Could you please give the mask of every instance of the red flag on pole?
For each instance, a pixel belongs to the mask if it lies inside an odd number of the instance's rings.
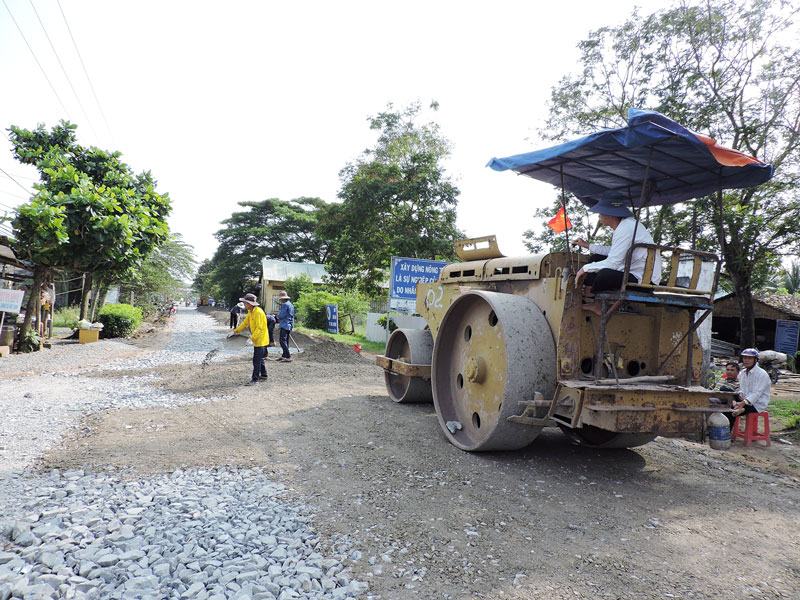
[[[561,206],[555,217],[548,222],[548,226],[556,233],[560,233],[572,227],[572,224],[565,212],[564,206]]]

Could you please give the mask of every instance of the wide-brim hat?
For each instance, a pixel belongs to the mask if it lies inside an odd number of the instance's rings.
[[[592,212],[609,216],[622,217],[632,217],[633,215],[627,206],[629,202],[625,196],[618,192],[609,190],[603,193],[599,201],[588,210]]]
[[[239,299],[239,301],[244,302],[246,302],[254,306],[259,306],[259,303],[255,295],[251,293],[247,293],[244,297]]]
[[[290,297],[286,291],[282,290],[278,292],[277,298],[279,301],[284,300],[290,300]]]

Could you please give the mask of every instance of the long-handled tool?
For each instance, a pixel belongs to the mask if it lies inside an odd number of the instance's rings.
[[[302,351],[295,341],[290,332],[289,334],[289,338],[294,345],[298,352],[302,352]]]

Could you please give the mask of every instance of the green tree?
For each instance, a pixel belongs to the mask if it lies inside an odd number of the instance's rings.
[[[76,142],[75,125],[62,121],[48,132],[42,124],[32,131],[12,126],[9,134],[15,156],[21,163],[34,165],[40,173],[41,181],[35,185],[36,193],[28,203],[19,207],[13,225],[16,242],[15,250],[34,264],[34,290],[38,290],[52,269],[61,268],[86,273],[86,280],[80,317],[86,316],[88,294],[94,274],[106,279],[134,273],[150,252],[167,238],[168,228],[165,220],[170,211],[169,197],[155,192],[156,183],[148,172],[135,176],[128,166],[121,162],[119,152],[107,152],[94,147],[84,148]],[[39,294],[31,294],[23,327],[23,336],[37,307]]]
[[[210,259],[203,260],[198,267],[192,283],[192,288],[197,296],[209,296],[214,297],[216,292],[212,279],[213,266]]]
[[[209,283],[217,289],[218,297],[227,298],[238,293],[260,276],[262,259],[267,258],[296,262],[324,263],[328,254],[328,244],[316,235],[320,215],[324,213],[327,204],[319,198],[302,197],[287,201],[274,198],[256,202],[245,201],[238,204],[248,210],[233,213],[231,217],[223,221],[224,228],[214,234],[220,243],[211,261],[209,271]]]
[[[800,262],[793,260],[788,268],[779,268],[777,274],[772,277],[761,288],[754,288],[755,291],[772,294],[786,294],[795,295],[800,293]]]
[[[138,271],[136,279],[121,282],[121,296],[126,299],[132,292],[135,300],[133,304],[147,311],[150,307],[151,296],[157,296],[165,300],[178,295],[179,291],[192,276],[196,263],[192,246],[184,242],[180,234],[172,234],[168,239],[152,252],[148,256]]]
[[[462,236],[455,226],[456,208],[459,191],[451,181],[442,164],[450,153],[450,144],[441,134],[436,123],[418,124],[416,120],[422,110],[418,102],[397,112],[390,103],[386,110],[369,119],[370,128],[380,133],[375,147],[365,151],[359,159],[345,167],[340,173],[342,187],[338,195],[342,203],[329,206],[320,220],[318,235],[330,243],[330,254],[326,266],[329,278],[338,288],[357,290],[371,296],[377,295],[381,284],[386,278],[392,256],[450,260],[454,258],[452,242]]]
[[[621,26],[599,28],[580,44],[581,71],[564,77],[552,92],[549,117],[544,134],[551,139],[561,140],[601,128],[623,126],[629,107],[649,108],[665,114],[693,130],[709,134],[720,142],[772,164],[777,171],[774,180],[758,188],[727,191],[719,197],[704,197],[689,205],[662,207],[655,218],[664,227],[658,240],[694,241],[698,248],[719,251],[741,310],[742,341],[746,345],[754,345],[754,316],[752,300],[752,287],[779,254],[797,252],[799,239],[796,232],[800,209],[797,187],[800,150],[800,34],[791,19],[798,11],[780,0],[688,1],[644,17],[637,12]]]
[[[796,294],[800,293],[800,262],[796,261],[791,261],[790,268],[783,270],[783,286],[786,290],[788,294],[796,295]]]
[[[305,293],[314,292],[314,286],[311,279],[307,274],[303,273],[295,277],[288,278],[285,282],[285,290],[292,300],[293,302],[297,302]]]

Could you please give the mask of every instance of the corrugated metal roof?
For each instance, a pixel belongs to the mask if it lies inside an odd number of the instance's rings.
[[[323,283],[326,270],[324,265],[312,263],[296,263],[271,259],[262,259],[262,276],[264,280],[285,282],[289,278],[297,277],[303,274],[307,275],[311,279],[312,283],[319,284]]]

